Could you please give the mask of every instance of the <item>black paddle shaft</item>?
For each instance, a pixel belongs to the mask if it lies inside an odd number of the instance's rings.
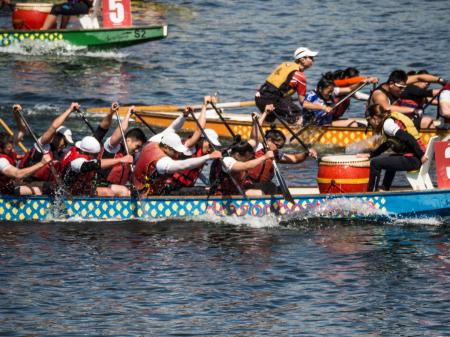
[[[237,138],[236,137],[235,133],[234,133],[229,125],[226,121],[222,114],[222,113],[212,101],[210,102],[209,102],[216,112],[221,120],[224,124],[232,137],[235,138]]]
[[[95,134],[95,131],[93,127],[87,119],[84,112],[80,109],[76,109],[76,111],[88,127],[91,130],[92,134]]]
[[[133,111],[132,114],[136,116],[155,136],[157,133],[153,128],[153,127],[148,124],[136,111]]]
[[[275,116],[280,122],[291,134],[301,145],[305,150],[305,151],[309,151],[307,146],[305,144],[294,132],[289,126],[285,120],[281,118],[278,114],[275,113]]]

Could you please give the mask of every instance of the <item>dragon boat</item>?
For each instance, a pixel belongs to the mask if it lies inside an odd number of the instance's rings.
[[[77,220],[146,219],[158,219],[196,217],[203,215],[228,216],[245,216],[260,217],[272,214],[279,215],[300,217],[310,215],[321,217],[356,218],[360,217],[377,219],[387,217],[412,217],[435,216],[445,217],[450,215],[450,189],[439,189],[420,191],[405,190],[377,193],[347,193],[319,194],[316,188],[292,188],[294,203],[284,200],[283,195],[275,195],[260,197],[251,197],[245,198],[241,196],[218,197],[214,196],[164,196],[140,199],[124,198],[75,197],[61,202],[56,202],[48,197],[22,197],[0,196],[0,221],[52,220],[69,219]]]
[[[132,25],[130,4],[128,0],[119,0],[103,1],[103,26],[99,22],[98,17],[100,13],[101,0],[94,0],[93,8],[90,14],[78,16],[81,28],[40,30],[53,4],[41,3],[17,3],[12,15],[13,29],[0,29],[0,47],[6,47],[16,45],[20,45],[31,49],[34,45],[43,44],[49,49],[62,48],[68,45],[78,48],[97,49],[105,49],[120,48],[139,44],[167,37],[168,31],[167,25],[136,26]]]
[[[306,144],[311,144],[332,145],[341,147],[345,147],[356,142],[366,140],[370,140],[373,134],[370,128],[353,126],[349,127],[325,126],[319,126],[311,125],[303,128],[296,126],[292,126],[291,129],[298,134],[300,139]],[[175,105],[162,105],[160,106],[136,106],[136,110],[140,118],[147,123],[153,126],[164,128],[168,126],[179,116],[183,108]],[[236,135],[240,135],[244,139],[249,139],[252,128],[252,119],[250,113],[222,112],[222,115],[228,125]],[[230,133],[227,127],[214,110],[207,110],[207,127],[213,129],[222,137],[230,137]],[[431,138],[437,135],[444,138],[450,131],[441,129],[421,129],[420,132],[423,143],[427,145]],[[217,104],[217,108],[243,108],[255,105],[253,101],[246,102],[236,102]],[[183,127],[185,131],[194,131],[196,128],[196,122],[191,118],[188,117]],[[108,112],[110,108],[89,108],[87,112],[99,114],[103,114]],[[275,126],[286,135],[287,139],[291,139],[291,134],[283,125],[279,123]],[[121,107],[118,114],[125,115],[128,107]],[[267,131],[271,126],[266,123],[262,126]],[[196,111],[200,111],[200,106],[192,106]],[[356,119],[348,119],[349,124]],[[366,121],[361,119],[360,124]],[[138,123],[141,120],[136,117]]]

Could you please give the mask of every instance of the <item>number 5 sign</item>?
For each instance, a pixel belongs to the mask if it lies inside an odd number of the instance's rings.
[[[435,153],[436,167],[438,186],[440,188],[450,188],[450,141],[441,141],[439,142],[435,142]]]
[[[105,28],[118,27],[128,27],[132,25],[131,8],[131,4],[130,0],[103,0],[102,4],[103,10],[103,25]]]

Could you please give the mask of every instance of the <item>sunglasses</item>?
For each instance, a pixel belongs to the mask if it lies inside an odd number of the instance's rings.
[[[405,89],[407,86],[406,84],[400,83],[394,83],[394,87],[395,86],[401,89]]]

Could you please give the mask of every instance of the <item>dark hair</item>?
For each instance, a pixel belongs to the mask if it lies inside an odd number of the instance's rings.
[[[13,137],[7,133],[5,132],[0,132],[0,147],[1,149],[5,148],[5,146],[9,143],[13,143]]]
[[[272,129],[268,131],[267,131],[264,136],[266,140],[279,141],[283,141],[283,145],[286,141],[286,138],[284,134],[280,130],[276,129]]]
[[[406,82],[408,77],[405,71],[401,70],[395,70],[390,73],[387,83],[391,82],[395,83],[402,82]]]
[[[253,154],[254,152],[254,150],[252,146],[246,141],[242,141],[232,146],[230,151],[231,155],[235,154],[235,153],[239,154],[243,156],[247,154]]]
[[[418,73],[414,70],[411,70],[407,72],[407,76],[410,76],[415,75]]]
[[[385,109],[379,104],[372,104],[368,106],[367,111],[367,117],[373,117],[379,115],[379,116],[387,114],[389,111]]]
[[[342,70],[337,70],[336,71],[335,70],[333,74],[333,78],[334,80],[343,79],[344,77],[344,71]]]
[[[324,74],[322,74],[322,78],[324,78],[328,79],[333,80],[335,79],[334,74],[333,72],[329,71]]]
[[[128,130],[125,135],[125,138],[134,138],[137,140],[142,141],[142,143],[144,143],[148,140],[147,139],[143,131],[139,128],[134,128],[129,130]]]
[[[317,84],[317,91],[318,91],[325,88],[329,86],[335,86],[334,82],[333,80],[322,77]]]
[[[419,75],[422,74],[429,74],[429,72],[427,70],[423,69],[418,71],[415,73]]]
[[[344,70],[344,78],[350,78],[359,76],[359,72],[360,73],[358,69],[353,67],[349,67]]]

